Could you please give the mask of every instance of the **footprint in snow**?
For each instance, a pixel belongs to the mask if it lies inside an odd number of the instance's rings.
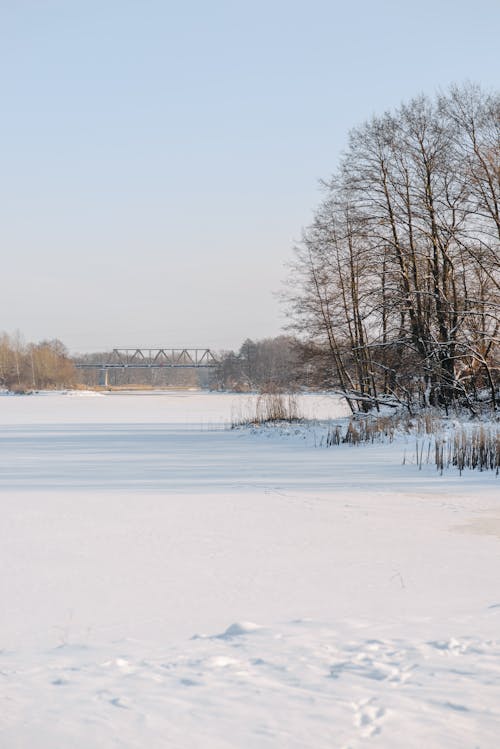
[[[355,726],[359,728],[361,738],[368,738],[380,734],[382,729],[381,725],[386,715],[386,710],[377,704],[375,698],[361,701],[357,703],[353,703],[353,707],[355,711],[354,722]]]
[[[263,626],[250,622],[238,622],[231,624],[223,633],[214,636],[215,639],[229,639],[255,633],[256,632],[263,629]]]
[[[130,709],[129,701],[125,698],[117,697],[109,700],[110,704],[114,706],[115,707],[123,709]]]

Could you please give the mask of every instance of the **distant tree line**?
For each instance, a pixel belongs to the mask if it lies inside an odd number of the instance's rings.
[[[36,389],[45,389],[71,387],[76,384],[76,371],[73,363],[69,357],[66,347],[57,339],[36,343],[25,343],[19,335],[10,336],[4,332],[0,337],[0,386],[12,391],[23,392]]]
[[[282,335],[277,337],[258,340],[246,339],[237,352],[230,351],[221,353],[219,366],[212,378],[212,387],[241,391],[277,391],[294,389],[303,386],[319,384],[313,367],[308,368],[303,355],[303,347],[298,340],[291,336]]]
[[[474,410],[478,400],[487,398],[495,409],[499,403],[500,255],[500,94],[486,94],[476,85],[467,85],[431,99],[421,95],[393,112],[375,117],[351,132],[348,147],[336,173],[324,185],[324,197],[295,254],[285,295],[294,331],[300,335],[322,366],[327,360],[337,386],[348,395],[352,410],[369,408],[384,401],[447,407],[462,402]]]

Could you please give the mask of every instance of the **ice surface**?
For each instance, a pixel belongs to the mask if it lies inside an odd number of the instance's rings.
[[[0,747],[7,749],[177,747],[182,749],[352,747],[497,747],[500,730],[500,588],[498,582],[500,487],[493,473],[437,474],[433,466],[411,464],[412,441],[384,445],[319,447],[320,426],[306,430],[228,430],[232,415],[249,406],[247,396],[188,393],[143,395],[106,395],[96,398],[55,395],[0,398],[0,454],[2,521],[0,528],[0,700]],[[346,406],[331,397],[307,397],[309,414],[343,418]]]

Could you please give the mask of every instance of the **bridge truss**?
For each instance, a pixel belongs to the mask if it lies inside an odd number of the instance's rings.
[[[76,367],[82,369],[96,369],[100,371],[99,384],[106,387],[109,383],[108,374],[110,370],[122,369],[191,368],[202,369],[215,368],[220,363],[214,353],[209,348],[137,348],[113,348],[108,360],[94,363],[76,363]]]

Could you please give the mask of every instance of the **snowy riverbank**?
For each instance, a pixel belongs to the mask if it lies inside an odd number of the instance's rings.
[[[0,743],[5,749],[169,746],[182,748],[341,747],[496,747],[500,723],[500,589],[497,578],[500,535],[499,483],[492,472],[438,473],[433,465],[403,464],[405,442],[319,449],[312,437],[227,428],[245,396],[181,392],[146,396],[115,394],[90,399],[58,395],[5,398],[0,402],[1,598],[4,603],[0,632]],[[307,401],[313,416],[345,417],[345,405],[333,399],[313,401]]]

